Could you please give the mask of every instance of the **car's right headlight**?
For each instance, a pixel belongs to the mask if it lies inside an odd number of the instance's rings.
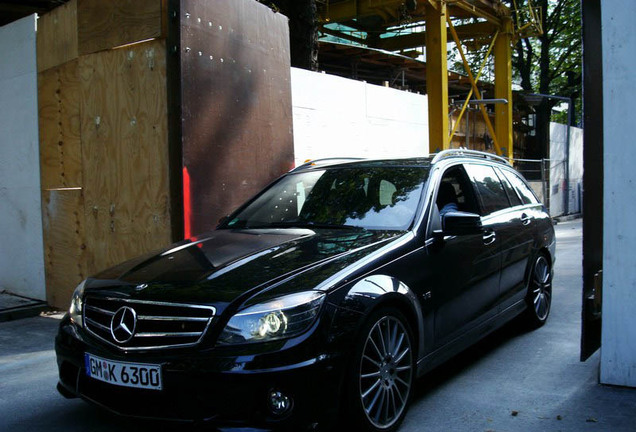
[[[219,343],[224,345],[276,340],[296,336],[307,330],[315,321],[325,297],[324,293],[316,291],[309,291],[282,296],[247,308],[234,315],[229,321],[219,338]]]
[[[69,314],[72,321],[76,324],[81,327],[83,326],[83,302],[84,288],[86,283],[86,279],[77,286],[72,296],[71,303],[69,310]]]

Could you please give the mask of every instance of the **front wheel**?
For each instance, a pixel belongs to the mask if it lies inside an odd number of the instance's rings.
[[[348,391],[350,412],[350,419],[357,430],[374,431],[395,431],[404,418],[411,395],[414,381],[415,359],[413,336],[408,322],[398,309],[388,308],[373,313],[364,326],[357,341],[353,369],[350,374],[348,382]]]
[[[526,316],[528,323],[532,328],[537,328],[545,324],[549,315],[551,307],[552,289],[552,272],[551,265],[548,259],[543,253],[536,257],[530,276],[527,298],[528,308]]]

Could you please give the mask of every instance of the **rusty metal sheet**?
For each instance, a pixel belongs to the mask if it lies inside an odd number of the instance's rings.
[[[290,56],[288,22],[286,17],[253,0],[212,0],[203,2],[198,0],[180,0],[179,5],[179,38],[180,80],[184,232],[186,237],[215,227],[219,219],[231,211],[275,178],[290,169],[293,162],[292,114],[290,72]]]

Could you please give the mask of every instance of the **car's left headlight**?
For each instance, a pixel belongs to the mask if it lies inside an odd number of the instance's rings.
[[[72,321],[82,328],[83,324],[83,297],[86,280],[84,280],[77,286],[72,296],[71,303],[69,310],[69,314]]]
[[[234,315],[229,321],[219,338],[219,344],[237,344],[262,341],[267,341],[292,337],[300,334],[307,330],[315,321],[325,297],[324,293],[316,291],[301,292],[276,298],[263,303],[251,306]]]

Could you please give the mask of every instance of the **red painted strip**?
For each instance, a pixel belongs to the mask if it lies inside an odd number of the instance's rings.
[[[191,200],[190,177],[188,172],[187,167],[183,166],[183,198],[184,220],[184,238],[191,238],[191,214],[192,216]]]

